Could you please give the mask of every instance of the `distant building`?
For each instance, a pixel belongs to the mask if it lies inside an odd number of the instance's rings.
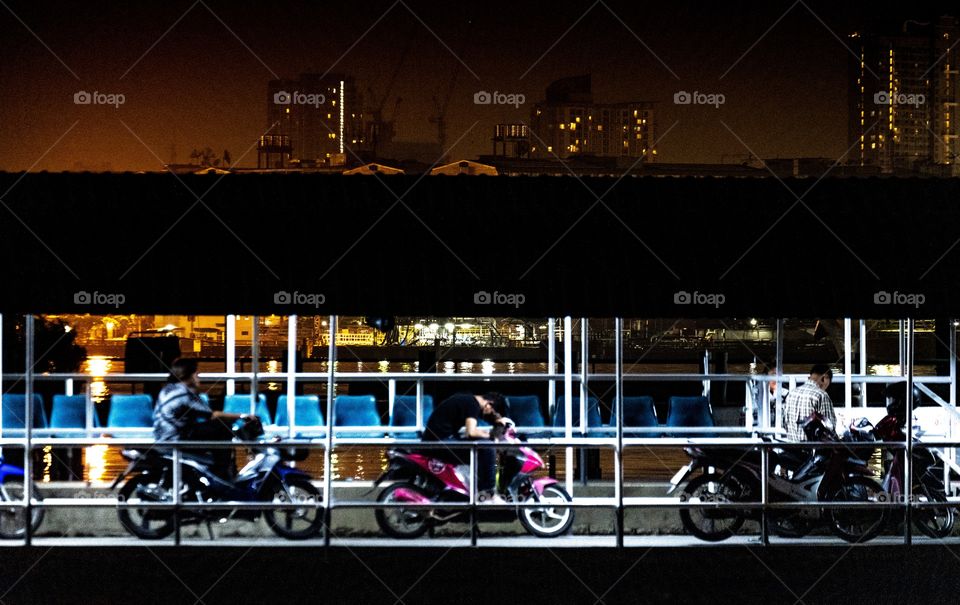
[[[269,81],[267,95],[267,125],[270,135],[288,137],[290,150],[288,160],[296,160],[303,165],[344,165],[364,147],[362,103],[353,78],[340,74],[301,74],[297,80],[287,79]]]
[[[641,158],[645,161],[653,161],[656,155],[655,140],[654,108],[652,102],[636,101],[617,103],[594,103],[590,74],[557,80],[548,86],[544,101],[533,105],[530,121],[530,155],[534,158],[566,158],[579,155],[590,155],[600,157],[620,157]]]
[[[369,163],[343,172],[344,175],[366,175],[370,176],[379,174],[384,175],[391,175],[404,174],[404,170],[377,163]]]
[[[848,132],[851,162],[862,166],[876,166],[884,173],[919,173],[960,176],[960,142],[958,138],[960,89],[958,70],[960,63],[960,29],[956,18],[943,16],[934,23],[905,22],[896,31],[877,28],[851,34],[849,40],[859,59],[851,62]]]

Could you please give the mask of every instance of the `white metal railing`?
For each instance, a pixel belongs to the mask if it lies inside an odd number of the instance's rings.
[[[775,421],[769,417],[769,390],[763,387],[758,425],[753,425],[751,383],[782,382],[802,380],[806,376],[782,372],[782,322],[778,322],[777,374],[773,375],[711,374],[706,364],[702,373],[635,374],[623,372],[622,320],[617,319],[615,373],[591,373],[585,361],[577,373],[573,363],[572,318],[564,317],[564,372],[557,373],[555,340],[549,342],[548,372],[524,374],[482,374],[347,372],[336,370],[335,336],[337,316],[329,316],[328,372],[260,372],[256,363],[250,372],[236,372],[233,342],[228,342],[227,371],[201,373],[202,381],[225,381],[228,394],[235,394],[236,381],[249,382],[251,413],[255,413],[259,380],[286,381],[288,425],[269,427],[272,432],[286,433],[288,438],[278,443],[241,444],[217,442],[173,445],[177,457],[181,449],[249,446],[253,448],[297,446],[324,451],[323,504],[329,519],[330,510],[337,507],[384,507],[375,502],[335,502],[330,457],[337,446],[364,445],[414,445],[426,449],[439,446],[468,448],[471,452],[471,469],[475,467],[476,447],[510,448],[518,445],[468,442],[433,445],[389,435],[422,430],[425,424],[423,409],[424,383],[491,380],[514,383],[547,382],[549,411],[556,411],[556,384],[563,383],[565,426],[518,427],[542,435],[526,443],[535,447],[563,447],[566,454],[567,488],[573,492],[573,452],[575,448],[612,448],[615,457],[614,498],[576,502],[570,507],[593,506],[614,508],[617,512],[617,539],[622,546],[624,509],[632,507],[692,505],[672,502],[655,503],[623,497],[623,454],[631,447],[659,448],[692,445],[706,448],[714,446],[756,448],[761,452],[764,469],[760,502],[733,504],[732,508],[759,507],[766,511],[781,507],[823,506],[823,503],[778,503],[769,501],[766,466],[770,448],[809,447],[813,444],[793,444],[761,440],[759,436],[780,434],[780,402],[777,396]],[[746,423],[738,427],[623,427],[623,385],[629,382],[701,382],[707,394],[712,384],[720,382],[745,382]],[[150,428],[94,427],[89,414],[94,411],[88,403],[86,425],[84,429],[34,429],[32,397],[35,382],[64,382],[66,392],[73,390],[75,382],[161,382],[168,375],[139,373],[94,375],[80,373],[36,374],[33,370],[33,316],[27,316],[27,372],[1,374],[5,381],[23,381],[25,390],[24,430],[0,428],[0,446],[18,446],[24,448],[24,471],[32,477],[31,450],[47,446],[150,445],[153,439],[136,439],[135,435]],[[387,382],[391,413],[399,382],[416,384],[416,424],[408,426],[334,426],[335,384],[342,382],[374,382]],[[902,356],[906,377],[865,375],[865,362],[861,356],[860,373],[853,374],[848,355],[844,373],[834,376],[845,383],[845,409],[851,410],[852,384],[860,384],[862,398],[867,384],[881,384],[906,379],[909,384],[918,384],[930,395],[927,384],[949,384],[950,402],[935,396],[936,402],[956,415],[956,342],[953,334],[950,343],[951,376],[913,376],[913,320],[906,322],[907,348]],[[326,383],[325,426],[296,425],[295,400],[297,384]],[[590,381],[614,382],[615,394],[616,421],[615,426],[588,427],[588,398]],[[913,418],[908,423],[908,441],[903,444],[872,444],[876,447],[906,449],[905,502],[889,506],[924,506],[910,499],[913,447],[955,449],[960,443],[952,440],[952,425],[947,437],[913,443]],[[288,316],[287,367],[296,368],[296,316]],[[188,506],[223,508],[265,507],[262,503],[219,503]],[[589,360],[587,321],[581,320],[581,360]],[[23,501],[12,506],[48,506],[32,497],[28,480]],[[725,435],[720,437],[675,438],[670,433]],[[579,423],[571,423],[575,395],[579,397]],[[468,506],[475,522],[477,504],[472,487]],[[295,439],[295,435],[307,431],[321,433],[314,439]],[[258,325],[254,320],[253,357],[259,359],[256,330]],[[350,437],[356,433],[383,432],[383,437]],[[69,499],[59,499],[50,506],[71,506]],[[851,334],[847,321],[845,335],[849,351]],[[912,534],[907,523],[904,539],[909,543]],[[115,437],[94,436],[105,431],[119,435]],[[28,529],[24,542],[30,544],[31,536]],[[726,437],[741,433],[754,437]],[[648,434],[666,437],[636,437]]]

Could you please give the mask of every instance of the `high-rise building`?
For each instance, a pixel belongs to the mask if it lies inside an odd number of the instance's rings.
[[[907,21],[894,31],[875,28],[850,35],[851,47],[857,52],[858,60],[852,61],[850,79],[848,136],[851,147],[850,161],[862,166],[877,166],[885,173],[921,172],[945,175],[960,175],[960,142],[958,138],[958,102],[960,98],[960,50],[958,21],[952,17],[941,17],[934,23]]]
[[[579,155],[589,155],[601,157],[632,157],[654,162],[656,155],[655,140],[654,108],[652,102],[635,101],[618,103],[594,103],[590,75],[559,79],[548,86],[544,101],[533,106],[531,116],[530,156],[542,159],[557,157],[562,159]]]
[[[294,80],[287,79],[270,81],[268,85],[267,106],[267,127],[273,127],[268,134],[287,136],[290,142],[292,158],[302,164],[335,165],[347,163],[364,146],[362,102],[358,94],[353,78],[340,74],[319,75],[307,73]]]

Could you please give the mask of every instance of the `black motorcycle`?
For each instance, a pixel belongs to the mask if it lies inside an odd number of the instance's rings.
[[[884,490],[872,477],[872,472],[866,462],[839,445],[805,451],[771,448],[768,461],[771,471],[767,477],[769,502],[859,502],[882,503]],[[668,493],[673,493],[685,479],[698,470],[702,471],[686,484],[680,495],[681,502],[705,504],[724,504],[740,502],[759,502],[761,498],[761,454],[759,448],[708,448],[686,448],[692,460],[673,477]],[[849,508],[807,507],[800,509],[774,509],[767,513],[773,532],[784,537],[801,537],[824,523],[843,540],[856,543],[870,540],[881,532],[888,520],[888,511],[880,506]],[[748,519],[760,521],[762,513],[759,508],[743,509],[703,506],[681,508],[680,513],[682,524],[692,534],[705,541],[721,541],[734,535]],[[839,441],[839,437],[818,414],[813,414],[804,422],[804,429],[810,441]]]
[[[182,504],[194,504],[236,502],[260,502],[290,505],[303,503],[303,507],[286,507],[278,509],[210,509],[184,508],[177,513],[182,524],[206,523],[211,538],[213,521],[240,520],[255,522],[262,514],[271,530],[285,539],[305,539],[315,536],[321,528],[323,519],[320,492],[312,483],[309,475],[290,466],[287,461],[306,459],[309,451],[305,449],[267,447],[251,452],[253,459],[231,480],[224,479],[211,470],[213,460],[209,452],[196,453],[186,450],[181,458],[181,476],[180,499]],[[173,510],[166,508],[135,508],[138,503],[173,503],[173,455],[154,448],[146,451],[124,450],[121,454],[131,462],[110,486],[113,490],[122,480],[127,479],[120,490],[118,500],[123,506],[117,509],[120,522],[130,533],[142,539],[161,539],[170,535],[175,529]],[[263,435],[262,424],[254,418],[236,421],[232,428],[236,440],[253,442]]]

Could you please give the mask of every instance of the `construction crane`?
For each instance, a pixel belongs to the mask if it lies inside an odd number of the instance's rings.
[[[381,144],[391,142],[395,134],[394,126],[398,107],[403,98],[397,97],[390,120],[384,119],[383,108],[392,91],[405,60],[412,46],[414,30],[411,30],[411,34],[407,37],[407,42],[402,50],[398,61],[388,81],[382,96],[377,101],[368,111],[370,118],[368,125],[367,138],[369,142],[371,151],[374,157],[378,157]],[[371,87],[367,87],[367,91],[371,99],[378,99]]]
[[[463,42],[460,51],[454,58],[453,70],[446,89],[441,96],[437,94],[432,95],[432,99],[434,106],[434,113],[429,119],[429,123],[437,125],[437,139],[443,155],[443,160],[446,160],[446,144],[447,140],[446,125],[446,114],[453,91],[456,85],[457,79],[463,65],[462,60],[467,49],[467,44],[469,40],[469,35],[463,35]]]

